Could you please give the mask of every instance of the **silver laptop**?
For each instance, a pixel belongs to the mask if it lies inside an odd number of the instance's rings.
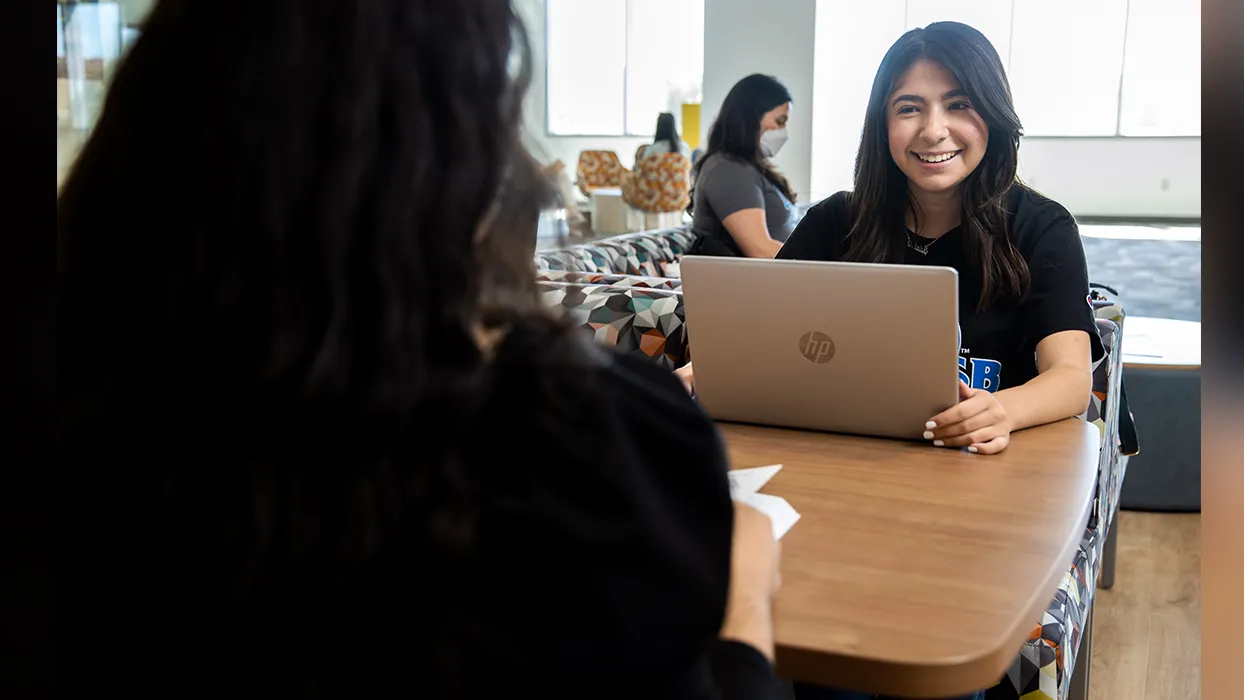
[[[681,261],[682,286],[697,398],[705,410],[717,420],[905,439],[922,439],[927,420],[958,402],[958,272],[948,267],[819,262],[700,256],[684,256]]]

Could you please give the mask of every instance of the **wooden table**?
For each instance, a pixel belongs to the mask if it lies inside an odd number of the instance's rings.
[[[785,678],[898,696],[945,697],[968,693],[995,685],[1037,623],[1073,558],[1089,516],[1097,469],[1099,436],[1097,428],[1081,420],[1071,419],[1014,434],[1010,448],[1000,455],[983,456],[916,443],[721,423],[733,469],[783,463],[784,467],[761,491],[783,497],[803,516],[783,538],[782,589],[774,606],[778,672]]]

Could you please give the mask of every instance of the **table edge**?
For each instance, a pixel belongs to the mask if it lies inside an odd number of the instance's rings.
[[[1183,362],[1179,363],[1159,363],[1132,361],[1124,360],[1123,365],[1124,369],[1155,371],[1198,371],[1202,370],[1202,365]]]
[[[1098,480],[1093,478],[1082,498],[1081,515],[1065,539],[1059,555],[1028,603],[999,640],[983,649],[956,657],[914,662],[859,657],[829,656],[818,650],[785,645],[775,638],[775,658],[778,671],[782,677],[844,689],[901,697],[950,697],[972,693],[993,687],[1001,680],[1052,599],[1074,558],[1090,519]],[[1101,440],[1099,430],[1090,423],[1071,418],[1096,437],[1094,454],[1100,454]]]

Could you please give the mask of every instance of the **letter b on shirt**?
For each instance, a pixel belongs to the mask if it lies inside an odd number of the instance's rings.
[[[999,388],[1001,370],[1002,364],[995,360],[980,358],[974,358],[970,359],[959,356],[959,378],[972,389],[980,389],[995,393]]]

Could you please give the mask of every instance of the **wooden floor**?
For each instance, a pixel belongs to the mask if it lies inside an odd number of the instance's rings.
[[[1200,564],[1200,515],[1147,513],[1123,511],[1118,514],[1119,542],[1114,589],[1096,593],[1092,667],[1090,679],[1090,700],[1200,700],[1200,609],[1201,595]]]

